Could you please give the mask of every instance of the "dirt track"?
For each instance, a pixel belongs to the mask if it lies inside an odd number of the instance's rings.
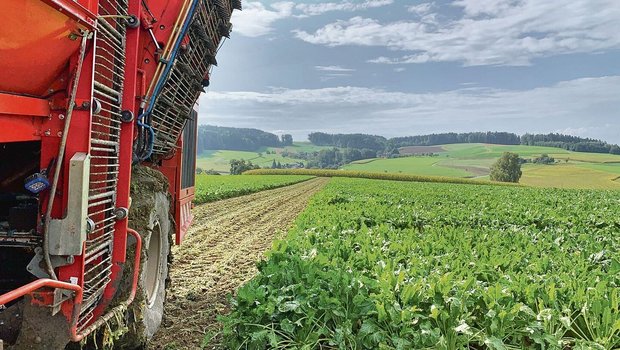
[[[330,180],[323,178],[318,178],[295,185],[207,204],[194,208],[194,223],[182,245],[173,249],[174,262],[170,272],[173,281],[168,293],[164,322],[160,331],[152,342],[152,349],[201,349],[201,343],[207,333],[216,337],[205,349],[217,349],[219,341],[219,327],[216,321],[217,315],[224,313],[230,308],[226,297],[256,274],[255,264],[271,246],[273,240],[278,234],[287,231],[297,216],[306,206],[309,198],[326,184]]]

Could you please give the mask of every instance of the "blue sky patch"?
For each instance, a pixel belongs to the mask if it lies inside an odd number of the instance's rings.
[[[277,133],[291,133],[299,141],[312,131],[373,133],[388,136],[401,136],[435,132],[464,131],[559,132],[620,143],[619,111],[620,107],[620,7],[616,0],[574,0],[570,1],[510,0],[399,1],[395,0],[324,1],[244,1],[244,11],[234,13],[232,38],[221,49],[208,93],[202,97],[200,122],[222,126],[253,127]]]

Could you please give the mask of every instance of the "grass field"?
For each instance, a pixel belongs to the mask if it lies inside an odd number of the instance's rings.
[[[381,180],[388,180],[410,182],[452,183],[453,184],[485,185],[504,186],[519,186],[518,184],[501,182],[495,182],[479,178],[475,179],[456,177],[422,175],[416,174],[400,173],[378,172],[353,170],[315,169],[255,169],[244,172],[244,175],[303,175],[320,177],[355,178]]]
[[[512,145],[467,144],[456,144],[454,145],[446,145],[442,146],[450,157],[455,158],[473,159],[494,158],[499,158],[505,152],[509,152],[518,153],[521,157],[528,158],[539,156],[544,153],[548,154],[556,159],[565,160],[594,163],[615,162],[620,162],[620,155],[578,152],[567,151],[559,148],[534,146]]]
[[[301,152],[317,152],[323,149],[329,149],[334,148],[329,146],[316,146],[309,142],[294,142],[292,146],[288,146],[281,148],[267,148],[270,150],[274,150],[278,153],[285,150],[287,151],[296,153]]]
[[[509,349],[620,349],[620,242],[617,238],[620,191],[573,190],[399,182],[341,178],[335,178],[313,199],[284,239],[275,243],[266,260],[258,264],[259,274],[235,294],[231,315],[223,317],[225,346],[234,349]]]
[[[300,175],[271,175],[267,176],[255,175],[237,175],[233,176],[211,175],[197,175],[196,180],[196,194],[195,203],[200,204],[239,196],[293,184],[308,180],[314,176]]]
[[[604,165],[586,165],[570,163],[569,164],[543,165],[536,165],[528,164],[522,167],[523,174],[520,183],[527,185],[540,187],[575,188],[580,189],[613,189],[620,190],[620,182],[615,181],[620,175],[620,166],[610,167],[607,171],[596,169]]]
[[[230,161],[234,159],[240,160],[242,159],[247,160],[262,167],[270,167],[274,160],[283,164],[305,162],[304,160],[287,157],[282,157],[281,152],[286,151],[293,153],[306,152],[313,152],[332,147],[316,146],[308,142],[296,142],[291,146],[278,148],[270,147],[264,147],[255,152],[220,150],[210,150],[204,151],[198,155],[197,162],[197,167],[201,168],[206,171],[211,169],[224,174],[230,173]],[[267,154],[267,151],[276,153],[274,154]]]
[[[514,152],[525,158],[533,158],[545,153],[559,160],[559,164],[542,166],[536,165],[524,165],[523,170],[524,174],[521,180],[522,184],[541,187],[607,189],[620,189],[620,182],[613,180],[620,176],[620,156],[616,155],[572,152],[557,148],[518,145],[514,146],[478,144],[455,144],[442,146],[443,150],[438,157],[409,157],[389,159],[364,160],[347,165],[344,169],[396,173],[406,173],[422,175],[468,177],[488,179],[489,170],[494,161],[505,152]]]
[[[533,158],[545,153],[559,160],[558,164],[545,166],[527,165],[523,167],[524,174],[520,183],[527,185],[543,187],[607,189],[620,189],[620,181],[613,181],[620,176],[620,156],[616,155],[572,152],[557,148],[517,145],[513,146],[480,144],[454,144],[439,146],[444,149],[435,157],[407,157],[391,159],[367,159],[358,161],[342,167],[346,170],[412,174],[423,176],[438,176],[488,179],[489,170],[494,161],[505,152],[514,152],[525,158]],[[212,169],[226,175],[230,169],[230,159],[244,159],[263,167],[270,167],[274,160],[282,164],[303,162],[303,160],[282,157],[281,153],[285,150],[292,152],[311,152],[330,147],[316,146],[306,142],[302,142],[283,148],[265,148],[257,152],[229,151],[206,151],[199,155],[196,165],[204,170]],[[265,154],[274,150],[277,154]]]
[[[456,144],[452,145],[444,145],[443,147],[452,158],[471,159],[498,158],[505,152],[512,152],[517,153],[522,157],[529,157],[538,156],[544,153],[551,154],[569,154],[569,152],[558,148],[533,146],[511,145],[470,144]]]
[[[219,150],[215,151],[206,151],[198,155],[197,162],[197,167],[199,167],[206,171],[212,169],[221,173],[229,173],[230,169],[230,161],[234,159],[238,160],[243,159],[247,160],[262,167],[270,167],[273,161],[280,162],[281,164],[303,162],[303,160],[282,157],[280,154],[266,154],[265,151],[259,152],[231,151],[225,150]]]
[[[579,166],[584,168],[601,171],[610,173],[620,175],[620,163],[616,163],[596,164],[589,163],[585,164],[579,164]]]
[[[407,158],[385,159],[377,159],[373,161],[364,163],[363,161],[347,165],[343,167],[345,170],[366,171],[396,173],[411,173],[419,175],[434,176],[467,177],[474,175],[466,170],[458,168],[451,168],[439,165],[442,160],[440,157],[405,157]]]

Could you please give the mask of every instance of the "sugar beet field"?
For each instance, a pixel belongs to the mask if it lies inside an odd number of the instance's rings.
[[[186,244],[176,248],[172,287],[162,332],[156,342],[159,348],[298,349],[620,349],[620,191],[567,190],[479,185],[404,182],[345,178],[317,178],[286,187],[198,206],[195,223]]]

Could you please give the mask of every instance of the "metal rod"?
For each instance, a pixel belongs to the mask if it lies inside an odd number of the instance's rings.
[[[104,315],[100,317],[91,325],[80,332],[78,335],[77,331],[72,338],[72,341],[78,342],[111,319],[117,312],[126,310],[126,309],[133,301],[135,297],[139,279],[140,265],[140,261],[142,246],[142,240],[140,235],[134,230],[127,228],[127,235],[132,235],[136,240],[136,246],[134,260],[133,277],[131,289],[129,297],[119,305]]]
[[[119,95],[120,97],[120,92],[113,89],[95,80],[94,83],[95,88],[107,93],[111,95],[112,96],[116,97],[116,100],[118,100]]]
[[[44,239],[43,246],[46,269],[52,280],[56,280],[58,279],[55,273],[51,260],[49,252],[49,228],[51,220],[51,215],[59,179],[60,172],[63,167],[64,156],[65,152],[67,139],[69,132],[69,128],[75,104],[75,100],[80,76],[83,65],[86,49],[86,44],[89,32],[86,31],[81,34],[83,34],[77,66],[72,88],[68,109],[63,130],[62,137],[59,148],[58,158],[57,158],[53,181],[49,196],[47,209],[45,218]]]

